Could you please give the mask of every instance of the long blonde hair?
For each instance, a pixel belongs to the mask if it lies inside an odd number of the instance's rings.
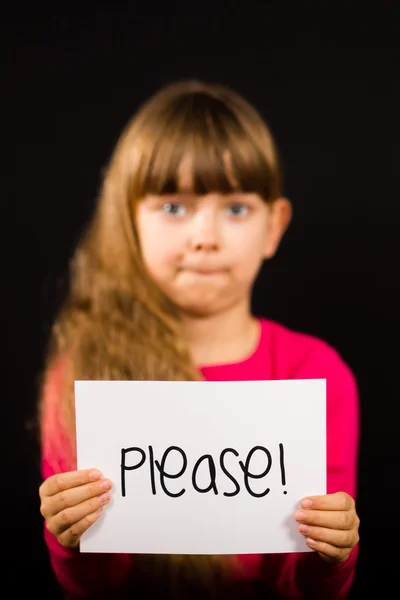
[[[71,464],[75,463],[75,443],[73,381],[81,379],[112,380],[201,380],[201,374],[193,363],[180,328],[179,313],[170,300],[164,296],[148,276],[142,261],[135,223],[135,205],[149,193],[158,194],[180,192],[178,169],[184,157],[192,157],[192,192],[199,194],[215,191],[229,194],[234,188],[257,193],[267,202],[272,202],[281,195],[281,176],[277,152],[272,135],[259,113],[245,100],[229,88],[197,81],[181,81],[161,89],[141,107],[122,133],[106,170],[98,203],[91,222],[77,247],[70,264],[70,283],[68,296],[55,321],[50,336],[46,365],[48,371],[60,358],[64,360],[62,383],[64,392],[53,401],[62,403],[55,407],[70,444],[60,443],[56,452],[68,454]],[[193,557],[184,564],[195,561],[197,570],[209,573],[211,565],[227,563],[214,557]]]

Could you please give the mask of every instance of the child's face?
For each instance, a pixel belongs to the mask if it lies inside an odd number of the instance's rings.
[[[194,315],[209,315],[232,308],[236,304],[249,301],[252,286],[264,259],[273,256],[289,220],[289,202],[282,199],[269,206],[256,194],[239,193],[224,195],[214,193],[203,196],[189,194],[179,194],[168,196],[148,196],[138,204],[136,215],[137,230],[144,262],[150,275],[163,292],[186,313]]]

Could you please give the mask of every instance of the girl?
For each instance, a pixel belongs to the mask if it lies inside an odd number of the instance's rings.
[[[354,375],[333,348],[317,338],[291,330],[273,321],[254,317],[250,309],[252,288],[263,261],[273,257],[291,218],[291,203],[282,196],[278,155],[270,132],[257,111],[232,90],[199,82],[180,82],[162,89],[141,108],[121,136],[107,170],[96,213],[72,260],[70,294],[53,327],[40,404],[43,477],[40,493],[45,538],[56,578],[71,597],[135,597],[160,595],[174,597],[243,596],[340,599],[348,595],[356,568],[359,520],[355,510],[356,472],[358,445],[358,395]],[[217,380],[327,378],[327,495],[307,498],[293,516],[313,553],[254,555],[230,557],[140,556],[79,553],[79,538],[106,510],[112,483],[95,470],[76,471],[73,382],[78,379]]]

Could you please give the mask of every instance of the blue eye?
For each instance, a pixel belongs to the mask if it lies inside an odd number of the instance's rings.
[[[228,208],[232,215],[237,216],[246,216],[248,213],[249,209],[247,205],[240,203],[232,203]]]
[[[163,204],[162,209],[162,210],[169,215],[176,216],[181,216],[185,214],[185,208],[182,204],[176,203],[169,203],[170,202]]]

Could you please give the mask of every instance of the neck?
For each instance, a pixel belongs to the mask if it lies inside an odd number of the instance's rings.
[[[252,315],[248,304],[244,305],[239,305],[217,314],[204,317],[197,317],[189,315],[183,315],[182,320],[184,331],[193,360],[197,366],[203,366],[243,361],[256,349],[259,337],[259,331],[258,320]]]

